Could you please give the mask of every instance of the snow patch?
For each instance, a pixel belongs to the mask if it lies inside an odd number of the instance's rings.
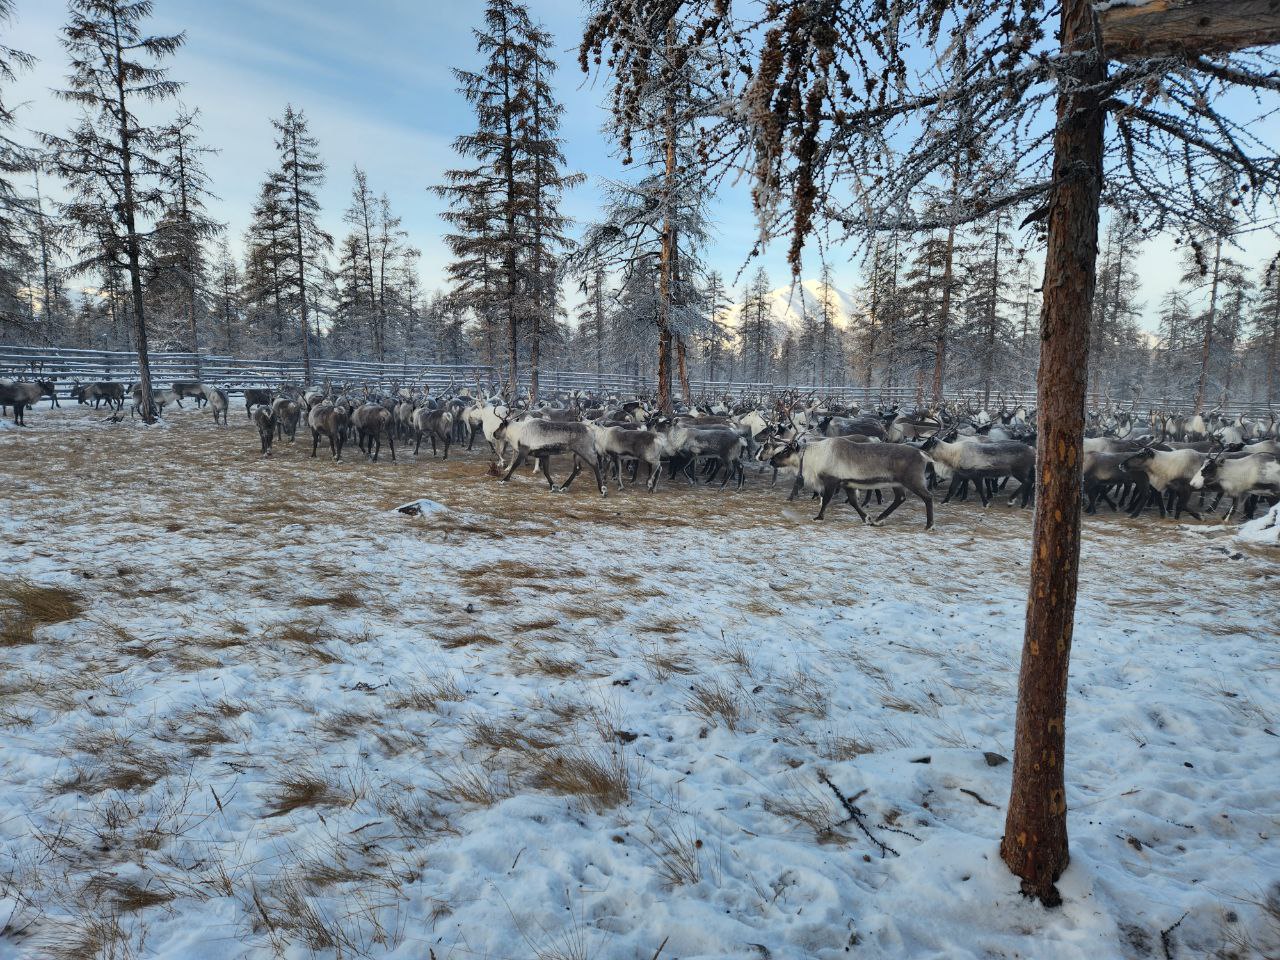
[[[1264,516],[1247,522],[1241,525],[1236,535],[1239,539],[1252,544],[1268,546],[1280,546],[1280,503],[1278,503]]]

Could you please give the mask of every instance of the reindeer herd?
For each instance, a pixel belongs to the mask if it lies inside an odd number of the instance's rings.
[[[863,522],[878,526],[911,496],[924,504],[926,530],[934,525],[934,499],[945,483],[943,504],[975,495],[984,508],[1016,481],[1007,501],[1027,508],[1035,493],[1035,411],[1003,402],[995,412],[955,402],[906,412],[885,403],[872,409],[792,395],[684,405],[664,413],[648,398],[623,399],[576,391],[535,402],[496,390],[392,388],[388,391],[327,385],[317,389],[244,387],[244,414],[256,426],[262,456],[270,456],[277,441],[294,442],[302,424],[311,435],[313,459],[323,442],[337,462],[353,438],[362,456],[375,463],[386,453],[393,462],[411,441],[415,458],[425,443],[446,460],[454,444],[472,450],[478,438],[490,448],[499,480],[506,483],[525,462],[541,473],[550,491],[567,490],[582,471],[589,471],[602,497],[611,484],[641,483],[653,493],[665,468],[669,481],[744,486],[748,464],[770,476],[772,486],[782,469],[794,474],[789,501],[807,492],[821,502],[815,520],[823,520],[835,495],[841,492]],[[1280,500],[1280,426],[1274,413],[1258,419],[1214,413],[1183,415],[1153,411],[1144,417],[1115,409],[1091,411],[1084,446],[1082,498],[1090,515],[1102,504],[1136,519],[1149,511],[1179,519],[1184,512],[1198,520],[1230,498],[1225,520],[1238,513],[1250,519],[1260,504]],[[230,392],[191,380],[152,392],[158,413],[189,398],[212,411],[215,422],[226,426]],[[72,385],[70,394],[80,405],[107,406],[118,420],[128,395],[137,414],[142,401],[140,387],[101,382]],[[13,408],[16,424],[25,425],[24,411],[46,397],[58,405],[53,381],[0,381],[0,405]],[[558,486],[551,473],[552,457],[570,458],[571,471]],[[873,496],[881,506],[887,493],[893,498],[874,518],[865,511]]]

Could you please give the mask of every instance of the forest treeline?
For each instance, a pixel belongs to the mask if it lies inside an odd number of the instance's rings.
[[[549,369],[626,373],[668,384],[696,379],[915,389],[923,398],[962,388],[995,393],[1031,385],[1038,361],[1042,230],[1015,205],[960,225],[880,232],[855,263],[830,263],[788,298],[789,277],[768,277],[761,268],[727,280],[706,264],[717,233],[706,202],[717,186],[700,128],[721,67],[712,54],[671,35],[673,55],[630,105],[642,135],[615,137],[618,176],[600,185],[605,197],[598,223],[572,223],[561,211],[562,198],[585,179],[566,167],[555,86],[557,40],[515,0],[488,0],[474,30],[479,68],[455,71],[458,93],[473,108],[474,125],[454,140],[456,161],[433,189],[448,205],[439,228],[451,254],[447,275],[429,289],[419,270],[420,257],[392,201],[362,169],[330,171],[301,105],[284,105],[262,135],[273,135],[278,163],[262,172],[247,231],[235,237],[208,212],[212,193],[198,108],[185,104],[179,79],[184,36],[149,36],[150,1],[72,0],[62,40],[68,59],[67,85],[55,94],[79,106],[79,120],[68,130],[30,131],[0,90],[0,342],[135,350],[142,331],[153,348],[270,358],[330,357],[490,365],[508,382]],[[1168,290],[1157,304],[1141,301],[1138,261],[1145,247],[1169,242],[1118,215],[1109,217],[1101,245],[1090,349],[1090,391],[1118,403],[1173,398],[1272,404],[1279,392],[1280,270],[1244,261],[1235,233],[1248,227],[1225,210],[1216,231],[1184,237],[1165,274]],[[318,188],[334,176],[350,177],[351,191],[338,237],[325,230]],[[31,64],[26,53],[0,48],[0,85]],[[144,126],[137,109],[157,102],[172,109],[168,123]],[[22,11],[0,0],[6,24]],[[945,177],[934,200],[949,201]]]

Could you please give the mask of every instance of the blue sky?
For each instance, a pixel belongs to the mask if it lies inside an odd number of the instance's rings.
[[[352,164],[365,168],[373,190],[387,193],[423,256],[421,271],[428,289],[441,285],[448,254],[440,239],[442,202],[427,191],[456,160],[449,143],[473,123],[468,107],[456,91],[452,68],[478,65],[471,31],[480,16],[480,0],[445,3],[386,0],[357,4],[335,0],[288,3],[265,0],[155,0],[154,33],[186,31],[187,44],[170,62],[172,76],[186,83],[181,100],[201,110],[206,142],[222,150],[207,163],[218,201],[210,205],[215,216],[227,223],[234,242],[242,236],[257,188],[275,160],[270,121],[290,102],[306,111],[329,173],[321,196],[327,228],[338,237],[345,231],[341,218],[349,200]],[[604,85],[581,74],[575,58],[583,5],[577,0],[534,0],[532,13],[555,34],[561,66],[556,84],[566,108],[563,127],[568,168],[589,174],[592,182],[568,195],[565,212],[581,221],[598,211],[598,179],[623,172],[601,130],[609,116],[603,108]],[[63,130],[74,116],[70,107],[53,99],[47,91],[64,83],[66,68],[57,33],[65,20],[65,5],[49,0],[17,0],[17,15],[6,42],[39,56],[37,68],[21,78],[12,100],[28,102],[19,119],[24,126]],[[740,267],[755,230],[745,190],[728,188],[716,211],[721,241],[713,253],[717,266],[731,278]],[[781,244],[762,260],[779,286],[787,277]],[[843,284],[856,282],[852,266]]]
[[[306,112],[329,172],[321,197],[326,227],[337,237],[345,232],[341,217],[349,201],[352,164],[365,168],[374,191],[387,193],[422,255],[421,273],[427,290],[442,286],[447,253],[442,241],[441,202],[427,191],[455,161],[449,143],[473,123],[467,105],[456,91],[451,68],[477,65],[471,30],[481,16],[481,0],[369,0],[354,4],[346,0],[155,0],[154,33],[187,32],[187,44],[170,62],[172,77],[187,83],[181,99],[190,107],[200,107],[206,142],[222,150],[207,161],[217,199],[211,213],[226,223],[237,250],[262,176],[276,163],[271,122],[290,102]],[[581,0],[530,0],[531,13],[555,34],[561,68],[556,82],[566,110],[562,128],[569,168],[588,174],[592,181],[569,195],[564,210],[579,221],[592,218],[599,208],[599,179],[623,174],[601,129],[608,119],[603,81],[584,77],[575,62],[582,15]],[[37,55],[39,62],[7,97],[27,105],[18,112],[20,125],[62,131],[73,121],[73,110],[48,93],[65,82],[66,62],[57,38],[67,10],[59,0],[16,0],[16,17],[4,42]],[[713,208],[718,230],[708,258],[732,283],[756,235],[746,189],[725,184]],[[1180,271],[1170,242],[1161,239],[1147,246],[1139,265],[1149,314]],[[775,243],[760,260],[777,287],[788,281],[784,244]],[[837,252],[833,263],[837,285],[848,290],[859,284],[859,266]],[[1244,259],[1251,266],[1270,253],[1271,239],[1251,237]],[[805,276],[817,276],[816,261]]]

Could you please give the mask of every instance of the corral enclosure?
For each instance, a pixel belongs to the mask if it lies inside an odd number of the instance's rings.
[[[878,530],[834,506],[823,524],[757,473],[740,493],[662,482],[653,497],[633,488],[601,498],[583,477],[565,494],[523,471],[507,486],[489,476],[487,451],[369,463],[351,445],[342,463],[309,458],[309,437],[260,459],[256,433],[237,406],[224,430],[205,411],[169,410],[159,427],[109,423],[84,407],[49,411],[42,403],[23,429],[0,430],[0,618],[0,771],[0,956],[331,956],[585,958],[799,957],[1268,957],[1280,954],[1280,716],[1280,562],[1209,525],[1087,517],[1068,721],[1067,783],[1073,860],[1055,913],[1024,902],[997,853],[1007,795],[1031,511],[949,503],[926,534],[919,504],[908,501]],[[444,508],[409,517],[393,508],[421,497]]]

